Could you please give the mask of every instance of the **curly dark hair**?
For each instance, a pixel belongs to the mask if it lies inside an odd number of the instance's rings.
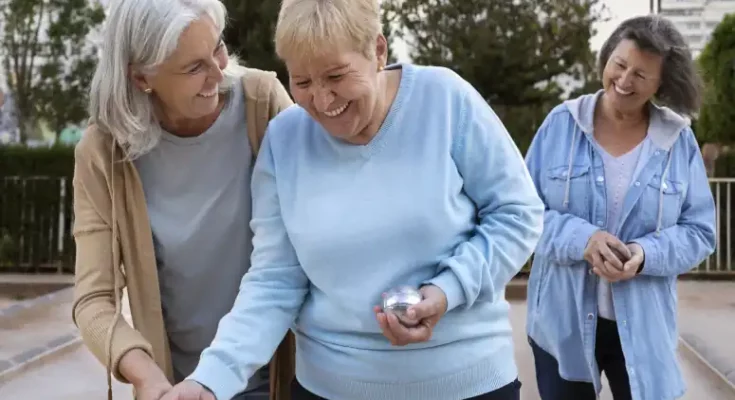
[[[672,22],[658,15],[647,15],[628,19],[621,23],[604,43],[600,51],[598,63],[598,71],[600,78],[612,52],[622,40],[631,40],[640,49],[663,57],[662,73],[660,86],[655,96],[656,102],[666,106],[679,113],[692,116],[698,112],[702,99],[703,84],[690,50],[684,38]]]

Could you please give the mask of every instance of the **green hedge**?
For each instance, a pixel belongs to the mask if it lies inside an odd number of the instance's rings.
[[[31,148],[16,146],[0,147],[0,272],[39,273],[73,273],[74,247],[71,229],[73,219],[72,200],[72,180],[74,165],[73,147]]]
[[[74,163],[74,148],[65,146],[59,146],[47,148],[30,148],[19,146],[0,146],[0,177],[17,176],[47,176],[56,177],[63,176],[70,177],[73,175]]]

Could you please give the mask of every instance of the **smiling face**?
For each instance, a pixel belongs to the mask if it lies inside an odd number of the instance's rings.
[[[371,128],[380,117],[379,106],[383,96],[379,76],[379,65],[383,65],[387,47],[382,34],[377,41],[376,52],[377,58],[370,59],[360,52],[350,51],[334,51],[318,57],[310,57],[309,61],[297,60],[285,60],[290,77],[290,90],[295,102],[303,108],[333,136],[355,144],[363,144],[371,138],[374,133]]]
[[[658,90],[660,85],[663,60],[661,56],[641,50],[634,41],[626,39],[620,42],[611,54],[603,71],[602,80],[605,96],[616,109],[623,112],[641,109],[647,102],[651,100]]]
[[[156,73],[150,75],[134,74],[135,85],[142,90],[150,89],[159,110],[164,113],[166,118],[173,120],[203,118],[217,111],[219,100],[219,85],[223,78],[222,70],[227,66],[228,58],[227,51],[220,37],[220,33],[211,18],[205,16],[192,22],[183,32],[179,39],[177,48],[167,60],[156,68]]]

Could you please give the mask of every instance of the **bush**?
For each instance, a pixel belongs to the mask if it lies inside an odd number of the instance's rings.
[[[31,148],[20,146],[0,146],[0,177],[17,176],[25,177],[32,176],[45,176],[58,177],[65,176],[71,178],[73,174],[74,164],[74,149],[71,147],[59,146],[44,148]]]
[[[0,147],[0,272],[73,272],[74,246],[71,230],[73,217],[72,202],[72,180],[74,165],[73,148],[65,147],[39,148],[29,148],[17,146]]]

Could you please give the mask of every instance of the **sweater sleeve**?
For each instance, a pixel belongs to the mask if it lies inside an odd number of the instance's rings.
[[[115,308],[115,296],[120,305],[124,278],[118,265],[114,265],[112,254],[111,198],[103,171],[85,157],[85,146],[81,145],[76,148],[75,159],[75,170],[73,180],[74,202],[74,225],[73,232],[76,244],[75,281],[72,319],[79,330],[85,344],[96,358],[110,369],[116,379],[125,383],[130,383],[119,373],[118,365],[124,354],[133,349],[140,348],[153,358],[151,345],[141,334],[130,326]],[[112,343],[108,349],[107,338],[109,328],[112,327]],[[118,292],[115,291],[115,280],[118,280]]]
[[[245,388],[248,381],[257,369],[268,363],[276,349],[295,320],[308,291],[309,281],[302,269],[283,222],[281,214],[273,155],[268,134],[267,134],[253,170],[252,182],[253,212],[251,227],[254,233],[251,267],[242,279],[238,295],[230,312],[221,319],[215,338],[209,347],[203,351],[199,364],[189,379],[195,380],[210,389],[218,399],[230,399]]]
[[[503,124],[479,93],[467,83],[462,82],[462,100],[459,105],[459,122],[452,148],[452,156],[463,181],[463,190],[477,207],[477,224],[473,235],[454,249],[453,254],[439,263],[438,275],[428,282],[438,286],[445,292],[448,302],[448,311],[459,306],[471,307],[476,301],[493,301],[528,260],[534,249],[542,231],[544,206],[540,199],[520,153]]]

